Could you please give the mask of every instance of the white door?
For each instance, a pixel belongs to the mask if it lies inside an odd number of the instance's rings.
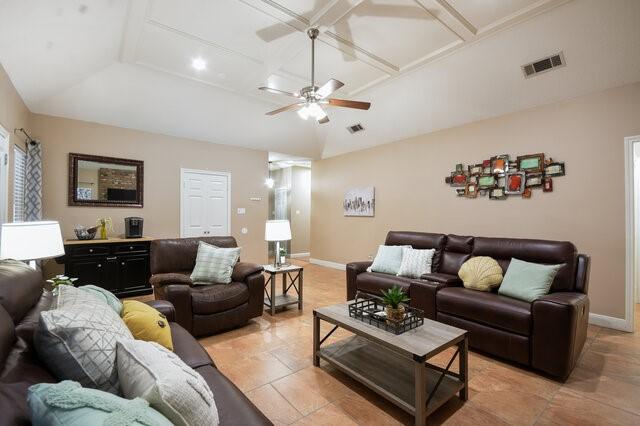
[[[181,169],[181,237],[220,236],[230,235],[230,177],[228,173],[214,172],[195,170]]]
[[[8,175],[9,161],[8,157],[9,151],[9,135],[0,125],[0,223],[4,223],[8,221],[8,193],[9,189],[8,180]]]

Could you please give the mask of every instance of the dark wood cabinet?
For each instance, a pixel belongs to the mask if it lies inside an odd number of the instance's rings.
[[[152,289],[149,283],[150,271],[149,261],[150,243],[150,238],[138,238],[134,239],[118,239],[82,241],[66,241],[65,246],[65,255],[63,259],[65,266],[65,272],[67,276],[78,278],[76,285],[85,285],[92,284],[107,289],[119,297],[135,296],[152,293]]]

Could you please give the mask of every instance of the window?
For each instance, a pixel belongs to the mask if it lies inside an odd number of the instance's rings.
[[[13,221],[16,222],[25,220],[24,204],[25,194],[26,166],[26,153],[16,146],[14,149],[14,176],[13,183]]]

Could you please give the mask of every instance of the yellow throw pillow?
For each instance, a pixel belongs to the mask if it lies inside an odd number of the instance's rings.
[[[168,321],[164,315],[154,308],[144,303],[133,300],[124,300],[123,305],[122,318],[135,339],[156,342],[173,352],[173,346],[171,332]]]
[[[459,270],[458,275],[463,282],[465,288],[487,292],[500,285],[503,279],[503,271],[497,261],[490,257],[482,256],[473,257],[465,262]]]

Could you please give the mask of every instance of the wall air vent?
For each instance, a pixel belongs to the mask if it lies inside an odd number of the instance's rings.
[[[352,125],[347,127],[347,130],[352,134],[359,132],[364,130],[364,127],[359,123]]]
[[[525,78],[529,78],[534,76],[566,65],[564,57],[563,52],[557,54],[549,57],[544,58],[528,64],[526,64],[521,67],[524,74]]]

